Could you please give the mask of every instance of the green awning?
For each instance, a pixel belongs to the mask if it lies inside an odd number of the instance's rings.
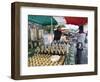
[[[57,21],[51,16],[44,16],[32,15],[28,15],[28,21],[30,22],[39,24],[44,26],[49,25],[53,24],[51,25],[57,25]]]

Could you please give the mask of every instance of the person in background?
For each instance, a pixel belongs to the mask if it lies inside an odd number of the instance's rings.
[[[84,33],[84,29],[83,26],[79,26],[79,30],[77,38],[78,42],[82,42],[83,46],[85,46],[85,43],[86,33]]]
[[[76,61],[77,59],[76,64],[86,64],[87,62],[87,54],[88,56],[87,52],[87,48],[85,47],[86,43],[85,44],[86,37],[86,33],[84,33],[84,29],[83,26],[79,26],[79,31],[77,37],[77,45],[76,49],[77,47],[76,59]]]
[[[60,40],[62,34],[60,26],[58,26],[57,30],[54,31],[54,40]]]

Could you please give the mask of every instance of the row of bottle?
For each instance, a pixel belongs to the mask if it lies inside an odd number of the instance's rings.
[[[51,45],[64,45],[67,44],[63,41],[59,40],[55,40],[53,41],[52,41]]]
[[[56,47],[54,46],[50,46],[49,44],[49,47],[43,47],[45,46],[39,47],[37,47],[35,51],[36,53],[43,54],[49,54],[58,55],[62,55],[66,54],[66,48],[59,46],[61,47],[57,46]]]

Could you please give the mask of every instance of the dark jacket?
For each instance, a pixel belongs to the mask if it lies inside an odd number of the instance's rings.
[[[60,40],[62,33],[61,31],[57,30],[55,30],[54,33],[54,40]]]

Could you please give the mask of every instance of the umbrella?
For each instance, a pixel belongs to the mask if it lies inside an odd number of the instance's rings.
[[[30,22],[39,24],[44,26],[49,25],[53,24],[51,25],[57,25],[57,21],[51,16],[45,16],[33,15],[28,15],[28,21]]]
[[[65,17],[65,19],[68,25],[69,24],[78,25],[78,26],[85,25],[86,24],[88,20],[87,17]]]

